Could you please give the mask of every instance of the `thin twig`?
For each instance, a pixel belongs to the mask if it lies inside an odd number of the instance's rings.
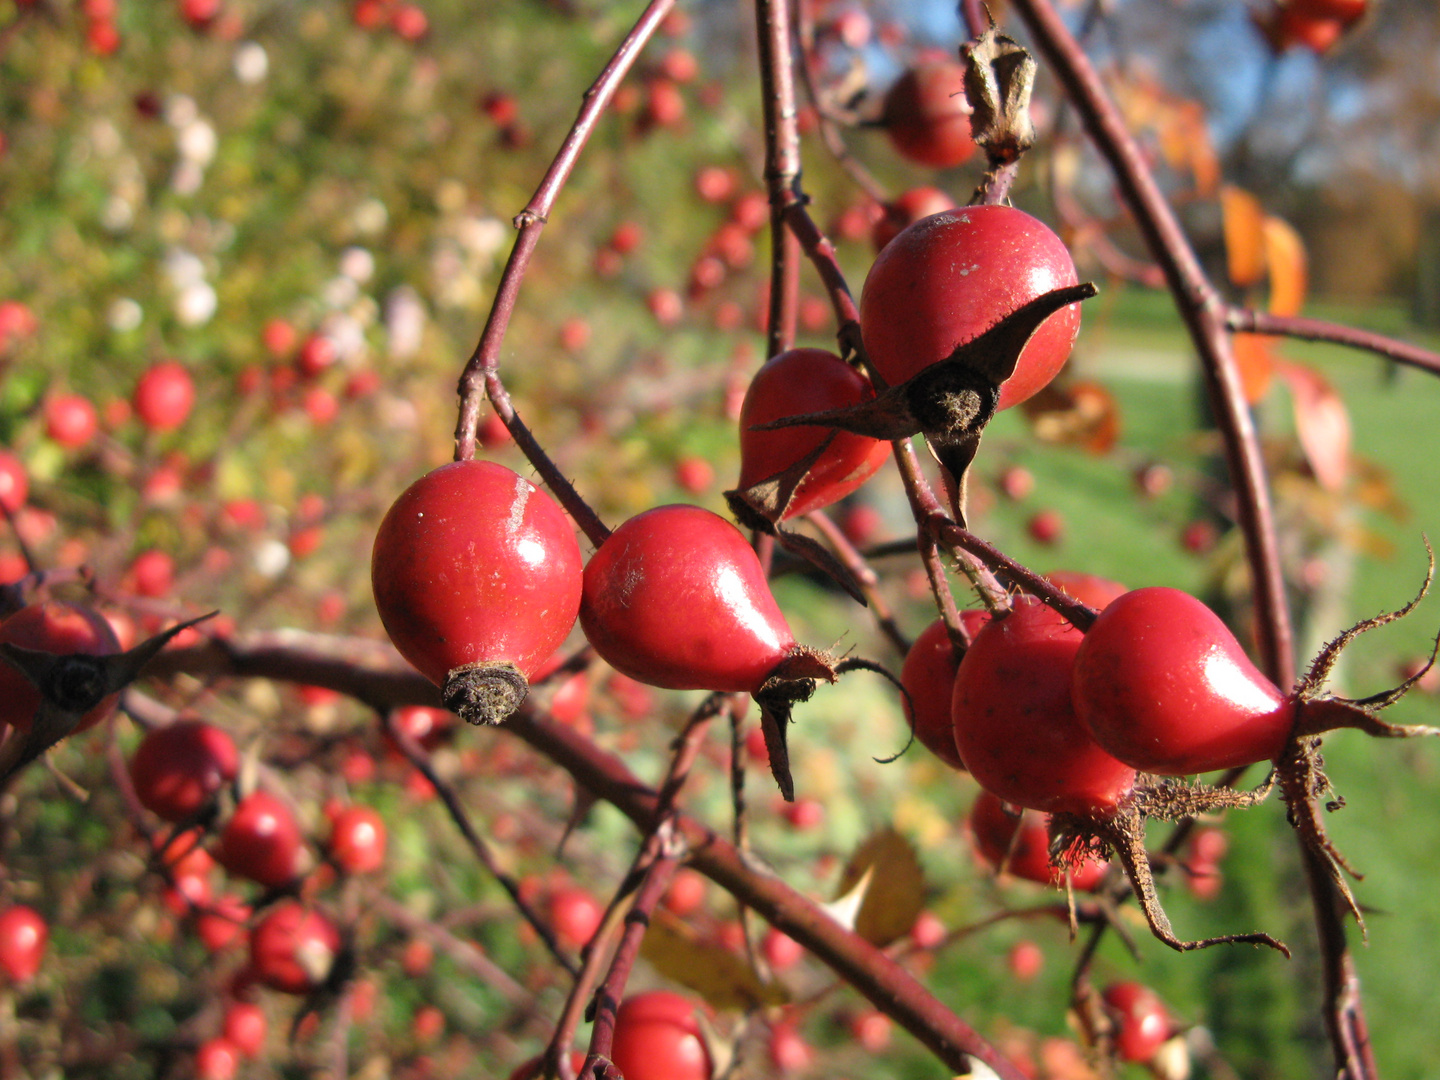
[[[518,235],[504,269],[486,325],[460,379],[458,387],[461,403],[456,432],[455,460],[472,460],[480,421],[482,395],[487,396],[526,457],[592,543],[597,546],[610,534],[608,529],[549,458],[518,417],[497,372],[504,337],[518,300],[520,287],[558,194],[567,182],[598,121],[643,48],[674,5],[674,0],[652,0],[589,89],[584,94],[580,112],[531,200],[515,219]]]
[[[574,979],[561,1015],[545,1052],[548,1064],[558,1067],[573,1040],[601,974],[610,939],[619,934],[620,939],[603,980],[605,986],[615,986],[617,964],[622,966],[618,982],[621,993],[634,959],[633,955],[622,961],[629,932],[631,899],[660,853],[657,837],[663,830],[667,838],[672,834],[666,825],[666,819],[697,758],[710,722],[723,706],[726,695],[712,693],[692,715],[676,742],[671,761],[660,790],[657,811],[659,818],[643,842],[627,874],[614,893],[602,917],[601,929],[585,949],[581,969]],[[653,905],[644,913],[647,923]],[[596,1053],[592,1036],[591,1055]],[[609,1055],[608,1045],[601,1053]]]
[[[474,827],[466,810],[452,786],[436,773],[428,754],[398,723],[393,712],[386,712],[382,714],[383,728],[413,767],[420,771],[435,789],[461,834],[482,866],[496,880],[509,896],[522,918],[529,923],[558,963],[573,976],[578,970],[575,962],[560,946],[553,929],[523,896],[518,882],[504,870],[487,843]]]
[[[806,515],[807,519],[822,533],[836,555],[858,583],[878,626],[902,656],[908,652],[911,643],[899,626],[879,589],[879,578],[839,527],[822,511],[816,510]]]
[[[1293,316],[1282,316],[1242,307],[1228,307],[1225,312],[1225,326],[1232,331],[1276,334],[1307,341],[1328,342],[1371,352],[1398,363],[1416,368],[1440,376],[1440,354],[1379,334],[1318,319]]]
[[[1245,402],[1239,372],[1225,327],[1222,299],[1205,274],[1118,109],[1106,91],[1099,76],[1049,0],[1016,0],[1014,8],[1028,27],[1037,48],[1051,65],[1092,142],[1109,164],[1124,202],[1129,207],[1154,259],[1160,267],[1197,352],[1216,422],[1222,436],[1253,580],[1258,646],[1264,670],[1278,686],[1291,685],[1294,673],[1293,641],[1269,489],[1257,433]]]
[[[756,5],[766,156],[764,174],[770,201],[771,268],[767,342],[767,356],[776,356],[794,344],[798,305],[799,279],[799,244],[784,223],[788,204],[803,200],[799,185],[801,166],[794,67],[794,41],[788,0],[757,0]]]

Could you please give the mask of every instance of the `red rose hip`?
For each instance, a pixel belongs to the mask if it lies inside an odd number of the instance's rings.
[[[866,350],[877,371],[891,385],[904,382],[1040,296],[1078,283],[1074,264],[1063,242],[1044,223],[1013,207],[996,205],[958,208],[924,218],[901,231],[877,256],[864,283],[860,304],[860,321]],[[1026,400],[1050,382],[1067,360],[1081,321],[1078,302],[1060,309],[1044,320],[1022,350],[1013,374],[1000,386],[999,410]]]
[[[955,681],[952,711],[957,751],[978,783],[1005,801],[1036,810],[1102,816],[1113,813],[1135,784],[1136,771],[1102,749],[1075,715],[1070,702],[1071,671],[1083,636],[1065,619],[1033,597],[1018,596],[1007,616],[993,619],[976,636],[962,661]]]
[[[672,689],[754,692],[795,646],[794,638],[774,599],[754,551],[734,525],[708,510],[692,505],[666,505],[648,510],[624,522],[601,546],[585,569],[580,621],[588,640],[605,661],[622,673],[647,684]]]
[[[799,426],[765,431],[754,428],[787,417],[856,405],[875,396],[868,379],[832,352],[814,348],[795,348],[776,355],[759,368],[746,393],[739,418],[741,462],[739,488],[745,489],[786,469],[807,456],[831,435],[831,430],[818,426]],[[883,465],[891,449],[888,443],[862,435],[838,431],[796,489],[781,517],[791,518],[828,506],[856,490]]]
[[[443,465],[417,481],[390,507],[377,533],[372,556],[372,587],[382,622],[400,654],[444,691],[448,706],[473,723],[499,723],[523,701],[531,677],[571,632],[580,603],[582,559],[572,526],[553,499],[515,472],[488,461],[463,461]]]
[[[1283,750],[1295,723],[1295,703],[1257,670],[1225,624],[1199,600],[1175,588],[1153,587],[1130,591],[1109,604],[1086,633],[1075,658],[1072,700],[1077,714],[1102,748],[1137,769],[1164,775],[1185,775],[1235,767],[1277,758]]]

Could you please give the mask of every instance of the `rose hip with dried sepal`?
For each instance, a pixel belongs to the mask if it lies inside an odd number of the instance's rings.
[[[460,461],[439,467],[411,485],[387,512],[376,536],[372,558],[372,586],[382,622],[399,652],[442,690],[448,706],[472,723],[498,723],[518,707],[528,691],[528,681],[565,639],[575,621],[581,594],[581,557],[572,526],[555,502],[529,481],[503,466],[483,461]]]
[[[760,704],[772,771],[787,801],[794,798],[784,737],[791,705],[812,695],[816,678],[831,681],[844,669],[817,651],[798,645],[772,594],[754,550],[732,523],[701,507],[680,504],[654,507],[624,522],[601,545],[585,568],[580,624],[599,656],[622,674],[659,688],[751,693]]]

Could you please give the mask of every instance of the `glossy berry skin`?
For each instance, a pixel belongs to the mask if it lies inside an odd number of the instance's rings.
[[[563,886],[555,890],[549,898],[548,914],[557,939],[567,948],[578,950],[587,945],[601,925],[604,915],[604,907],[586,890],[577,886]]]
[[[1282,752],[1294,723],[1294,703],[1252,665],[1228,627],[1200,601],[1177,589],[1156,587],[1133,590],[1111,603],[1088,630],[1076,656],[1072,696],[1077,714],[1101,747],[1137,769],[1169,776],[1202,773],[1274,759]]]
[[[1117,1055],[1123,1060],[1133,1062],[1148,1062],[1171,1035],[1171,1020],[1163,1003],[1154,991],[1137,982],[1119,982],[1106,987],[1102,994],[1102,1000],[1116,1025],[1115,1048]]]
[[[873,399],[874,393],[867,378],[832,352],[814,348],[797,348],[780,353],[766,362],[756,373],[744,397],[739,418],[741,466],[738,487],[743,489],[786,469],[816,449],[830,435],[830,429],[814,426],[799,426],[768,431],[752,430],[757,426],[791,416],[845,407]],[[783,516],[789,519],[829,505],[855,491],[883,465],[891,449],[887,442],[839,430],[797,489]]]
[[[195,915],[196,934],[210,953],[217,953],[236,943],[246,931],[246,925],[252,913],[251,908],[239,897],[232,895],[223,895],[214,899]]]
[[[341,946],[340,932],[326,915],[293,900],[284,900],[274,906],[250,931],[250,964],[259,982],[282,993],[305,994],[322,985],[328,977]]]
[[[696,1015],[697,1004],[685,996],[665,991],[654,991],[625,998],[617,1011],[611,1060],[627,1080],[712,1080],[713,1066]]]
[[[908,697],[902,697],[902,705],[913,726],[915,737],[929,750],[953,768],[963,771],[965,767],[955,746],[951,709],[954,681],[960,659],[952,645],[943,620],[938,617],[916,638],[905,658],[900,678]],[[974,610],[961,613],[961,622],[972,638],[989,619],[988,612]]]
[[[1013,207],[997,205],[959,208],[924,218],[903,230],[880,251],[866,278],[860,304],[861,331],[870,361],[891,386],[906,381],[1040,295],[1078,283],[1074,264],[1063,242],[1044,223]],[[1002,384],[998,408],[1004,409],[1026,400],[1054,379],[1068,357],[1080,325],[1080,305],[1071,304],[1048,317],[1024,347],[1013,375]]]
[[[650,509],[624,522],[602,545],[585,568],[580,620],[587,638],[604,660],[624,675],[661,688],[754,692],[796,643],[772,595],[757,557],[737,528],[711,511],[691,505],[668,505]]]
[[[1051,840],[1047,818],[1032,811],[1024,811],[1018,817],[1007,811],[1001,799],[983,789],[977,797],[967,821],[968,830],[977,853],[992,868],[1032,882],[1054,886],[1063,886],[1065,881],[1064,868],[1053,865],[1049,852]],[[1088,856],[1069,870],[1072,888],[1082,891],[1093,889],[1104,878],[1105,864]]]
[[[111,626],[99,613],[88,607],[56,601],[45,601],[26,606],[0,623],[0,641],[57,655],[76,654],[103,656],[119,653],[121,649]],[[39,690],[9,662],[0,659],[0,721],[20,731],[28,731],[40,702]],[[113,694],[84,715],[75,728],[76,732],[91,728],[111,714],[118,697]]]
[[[18,458],[6,451],[0,449],[0,507],[13,513],[25,505],[29,492],[29,478],[24,466]]]
[[[387,833],[383,820],[378,812],[370,806],[355,804],[344,808],[333,818],[328,850],[331,858],[341,869],[350,874],[368,873],[380,869],[384,864],[387,841]]]
[[[222,830],[215,858],[229,872],[271,888],[283,887],[294,881],[304,869],[305,853],[303,835],[289,807],[281,800],[268,792],[257,790],[242,799]]]
[[[239,754],[229,733],[198,719],[183,719],[148,732],[130,761],[130,774],[141,804],[164,820],[178,823],[194,815],[211,800],[224,785],[234,780],[239,770]]]
[[[178,428],[187,418],[194,404],[195,392],[193,380],[187,369],[177,361],[169,360],[154,364],[142,375],[134,391],[132,402],[136,415],[145,426],[153,431],[164,432]]]
[[[1069,622],[1031,596],[1017,596],[1008,617],[993,620],[978,633],[962,661],[955,681],[952,710],[957,750],[978,783],[1008,803],[1040,811],[1100,815],[1112,813],[1135,784],[1135,769],[1115,759],[1097,745],[1070,705],[1071,670],[1083,637]]]
[[[956,61],[938,60],[909,69],[892,85],[884,100],[882,122],[898,153],[910,161],[937,168],[953,167],[967,161],[977,149],[971,134],[970,112],[964,89],[964,69]]]
[[[194,1066],[194,1073],[197,1080],[232,1080],[238,1073],[241,1056],[238,1048],[228,1039],[223,1036],[217,1036],[200,1044],[196,1051]]]
[[[0,912],[0,969],[12,984],[23,984],[33,978],[42,963],[48,942],[48,925],[34,909],[22,904],[13,904]]]
[[[514,471],[490,462],[474,460],[442,465],[411,485],[389,509],[377,533],[372,555],[372,584],[377,607],[389,636],[403,656],[433,682],[443,687],[450,670],[468,664],[509,662],[529,679],[564,640],[573,626],[580,601],[582,560],[571,524],[554,500]]]
[[[243,1057],[251,1058],[258,1057],[264,1049],[268,1028],[268,1020],[262,1007],[258,1004],[246,1001],[232,1001],[226,1008],[223,1020],[223,1034],[237,1049]]]
[[[98,432],[98,415],[94,406],[88,399],[78,394],[57,394],[46,401],[44,411],[47,437],[66,449],[75,449],[85,446]]]

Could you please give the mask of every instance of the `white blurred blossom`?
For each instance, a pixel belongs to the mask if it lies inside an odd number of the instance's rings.
[[[386,297],[384,316],[387,339],[387,352],[392,358],[406,359],[419,353],[427,317],[424,306],[417,292],[409,286],[399,286]]]
[[[419,422],[418,412],[413,403],[405,399],[389,395],[379,398],[379,418],[382,426],[391,430],[402,431],[416,430]]]
[[[334,347],[337,359],[343,362],[352,361],[363,356],[366,346],[363,328],[357,320],[345,313],[336,313],[324,318],[319,331],[329,339]]]
[[[183,326],[199,326],[209,321],[217,311],[218,299],[215,290],[207,281],[196,281],[182,288],[176,298],[175,308],[177,318]]]
[[[111,232],[120,232],[126,230],[133,224],[136,209],[130,200],[119,194],[109,196],[101,213],[101,226]]]
[[[254,85],[264,79],[268,73],[268,54],[262,45],[256,42],[245,42],[238,46],[233,61],[234,72],[241,82]]]
[[[291,557],[289,549],[282,541],[272,538],[258,545],[253,556],[253,564],[257,572],[268,578],[278,577],[288,567]]]
[[[178,290],[205,279],[205,267],[200,257],[185,249],[176,247],[168,250],[164,258],[164,271],[171,285]]]
[[[94,122],[91,126],[89,136],[91,144],[98,156],[105,157],[112,157],[119,153],[123,147],[123,139],[118,129],[110,121],[101,119]]]
[[[356,229],[361,233],[367,235],[375,235],[382,231],[388,224],[388,211],[383,202],[376,198],[369,198],[362,202],[355,210],[353,216],[353,222]]]
[[[353,278],[341,275],[330,279],[322,286],[321,297],[324,303],[331,308],[341,308],[348,307],[356,301],[360,294],[359,286]]]
[[[208,120],[197,118],[180,129],[178,139],[178,148],[181,155],[185,160],[194,162],[202,167],[209,165],[213,161],[217,147],[217,137],[214,128]]]
[[[143,321],[143,310],[140,304],[131,298],[119,298],[112,302],[107,311],[106,318],[107,324],[114,333],[125,333],[138,328]]]
[[[373,255],[368,249],[358,246],[350,246],[342,253],[340,261],[340,272],[345,276],[360,284],[366,283],[373,276],[375,269],[375,260]]]
[[[512,230],[503,222],[493,217],[465,217],[456,224],[455,234],[460,243],[471,253],[479,259],[490,259],[504,247],[508,236]]]
[[[182,159],[176,166],[171,178],[171,189],[180,195],[193,195],[199,190],[203,183],[204,175],[204,168],[192,160]]]
[[[187,95],[181,94],[174,94],[167,99],[164,105],[164,116],[167,123],[176,128],[182,128],[198,117],[199,113],[198,107],[195,101]]]

